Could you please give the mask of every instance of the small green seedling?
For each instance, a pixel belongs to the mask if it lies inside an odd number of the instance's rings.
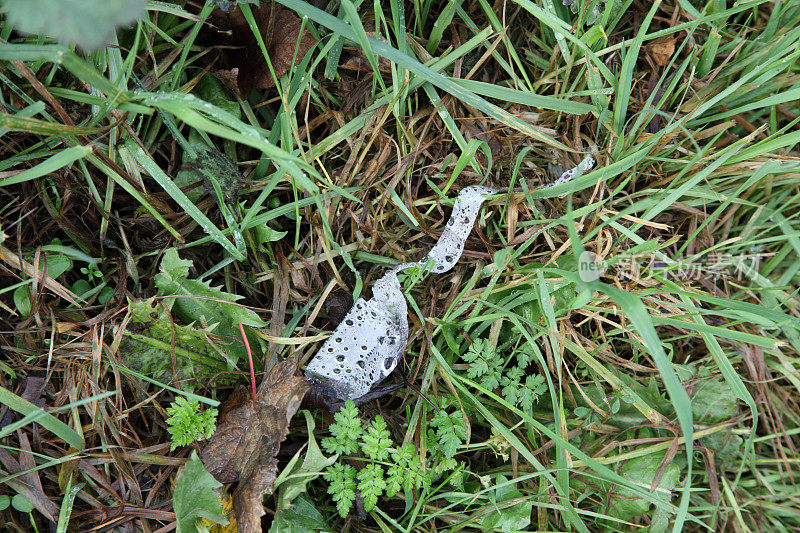
[[[0,511],[8,508],[10,504],[13,508],[22,513],[27,514],[31,523],[33,530],[38,533],[38,527],[37,527],[32,513],[34,506],[28,497],[22,494],[16,494],[12,499],[8,495],[0,496]]]
[[[431,483],[431,470],[426,468],[412,443],[397,444],[393,442],[387,424],[381,416],[377,416],[364,428],[353,400],[348,400],[343,408],[334,416],[335,421],[329,428],[332,435],[321,440],[322,447],[330,453],[352,456],[360,453],[359,459],[368,463],[358,472],[352,465],[337,461],[325,471],[324,477],[328,484],[328,491],[336,505],[337,510],[342,517],[346,517],[354,502],[357,488],[364,501],[364,509],[368,512],[374,509],[381,497],[392,498],[402,490],[408,493],[423,486],[429,487]]]
[[[217,409],[211,408],[201,411],[199,401],[191,398],[178,397],[166,411],[170,416],[166,421],[168,425],[167,431],[171,434],[172,442],[170,452],[179,447],[188,445],[195,441],[210,438],[216,430],[216,418],[218,414]]]

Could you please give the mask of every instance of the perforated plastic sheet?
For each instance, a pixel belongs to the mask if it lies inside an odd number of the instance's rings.
[[[577,176],[582,174],[593,168],[595,160],[592,155],[586,155],[583,159],[577,166],[562,173],[560,177],[554,181],[541,187],[541,189],[548,188],[563,184],[569,182]],[[560,195],[560,199],[564,197],[569,193],[567,193]]]
[[[481,186],[470,186],[462,189],[455,201],[452,213],[440,238],[424,259],[418,262],[401,264],[391,269],[373,285],[373,296],[368,301],[360,297],[345,317],[307,366],[306,371],[307,379],[320,385],[328,395],[341,399],[354,399],[364,395],[393,371],[404,353],[408,338],[407,305],[396,274],[409,268],[428,265],[432,272],[440,274],[450,271],[460,258],[481,206],[488,196],[496,193],[497,189]],[[548,186],[559,185],[592,168],[595,159],[588,155],[578,166],[565,172],[558,180]]]
[[[306,371],[307,378],[323,386],[331,396],[342,399],[354,399],[367,393],[373,385],[381,381],[393,371],[405,350],[408,338],[407,306],[397,278],[398,268],[388,272],[373,285],[373,298],[366,300],[360,297],[342,321],[308,365]]]
[[[471,231],[481,205],[487,196],[496,193],[497,189],[481,186],[468,186],[461,191],[454,203],[453,211],[442,234],[435,245],[426,256],[426,260],[432,261],[432,271],[436,273],[444,273],[449,271],[454,267],[461,255],[467,238]]]

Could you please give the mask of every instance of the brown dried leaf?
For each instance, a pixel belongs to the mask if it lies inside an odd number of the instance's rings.
[[[25,387],[21,395],[22,398],[42,409],[45,405],[45,401],[42,396],[46,383],[45,379],[41,377],[27,376]],[[13,410],[8,410],[0,423],[0,427],[3,427],[13,422],[17,415]]]
[[[50,521],[54,521],[58,514],[59,510],[43,491],[36,472],[20,473],[30,469],[30,461],[34,458],[23,448],[30,447],[26,436],[21,442],[23,449],[19,462],[5,449],[0,448],[0,462],[5,470],[0,469],[0,476],[4,477],[9,475],[20,474],[16,477],[6,480],[6,484],[15,491],[26,496],[38,511]]]
[[[254,19],[263,39],[276,76],[279,78],[288,72],[294,63],[301,61],[307,52],[317,42],[306,29],[301,35],[302,20],[289,10],[271,1],[252,8]],[[245,99],[253,88],[268,89],[276,85],[259,44],[238,6],[231,9],[227,15],[218,10],[214,12],[217,19],[227,19],[227,23],[231,29],[231,45],[243,47],[243,53],[231,55],[235,68],[224,72],[223,77],[229,85],[234,79],[240,95]]]
[[[350,50],[355,54],[338,67],[346,70],[352,70],[362,72],[369,72],[373,69],[362,48],[360,47]],[[378,56],[378,67],[380,72],[386,74],[391,73],[391,62],[382,56]],[[371,38],[375,38],[387,44],[391,44],[383,37],[379,37],[374,30],[366,30],[366,35]]]
[[[676,38],[669,36],[668,36],[657,39],[645,47],[647,51],[657,65],[662,67],[668,64],[675,50],[675,46]]]
[[[338,324],[342,322],[352,306],[354,301],[352,294],[347,291],[341,289],[337,289],[331,293],[324,303],[324,308],[328,315],[329,329],[335,329]]]
[[[288,431],[289,424],[309,387],[303,377],[295,375],[297,363],[291,359],[277,363],[259,387],[255,404],[250,398],[240,392],[235,392],[222,408],[219,427],[200,455],[208,471],[221,483],[231,483],[238,480],[239,485],[233,494],[233,503],[240,532],[261,531],[260,519],[265,513],[262,503],[264,494],[271,494],[273,484],[277,475],[277,461],[275,457]]]
[[[238,80],[239,72],[239,68],[234,68],[229,70],[221,70],[213,71],[214,76],[216,77],[231,94],[235,94],[239,93]]]

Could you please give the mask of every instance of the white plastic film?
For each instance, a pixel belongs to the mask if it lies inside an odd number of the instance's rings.
[[[354,399],[364,395],[393,371],[405,351],[409,333],[406,301],[396,274],[409,268],[427,266],[435,273],[449,272],[460,258],[481,206],[488,196],[496,193],[497,189],[481,186],[470,186],[463,189],[455,200],[452,213],[440,238],[423,260],[415,263],[404,263],[391,269],[373,285],[373,296],[368,301],[360,297],[344,318],[306,367],[306,378],[319,385],[326,394],[341,399]],[[588,155],[578,166],[565,172],[560,178],[546,187],[559,185],[592,168],[595,159]]]
[[[591,169],[592,169],[595,161],[592,155],[587,155],[577,166],[562,173],[560,177],[551,183],[545,185],[539,188],[541,189],[553,187],[566,183],[570,181],[579,175],[581,175]],[[564,197],[569,193],[567,193],[560,195],[560,199]]]

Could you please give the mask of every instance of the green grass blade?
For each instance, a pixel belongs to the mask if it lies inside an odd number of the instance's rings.
[[[539,141],[559,149],[567,151],[573,150],[535,128],[507,111],[497,107],[419,62],[419,61],[376,39],[368,38],[368,42],[375,53],[384,57],[428,82],[481,111],[502,123],[519,131]],[[281,4],[326,27],[330,30],[351,40],[358,41],[357,36],[349,25],[337,19],[331,15],[301,0],[278,0]]]
[[[0,402],[15,411],[26,417],[29,423],[35,421],[44,428],[51,432],[77,450],[83,450],[85,446],[85,442],[83,436],[63,422],[59,420],[54,416],[10,391],[4,387],[0,386]]]
[[[147,155],[138,144],[130,141],[125,145],[140,165],[181,207],[214,241],[220,245],[233,257],[240,261],[245,260],[245,254],[241,251],[210,221],[166,174],[161,169],[152,158]]]
[[[5,178],[0,180],[0,187],[13,185],[38,178],[68,166],[74,162],[87,156],[93,150],[93,146],[76,146],[62,150],[38,164],[16,175]]]

